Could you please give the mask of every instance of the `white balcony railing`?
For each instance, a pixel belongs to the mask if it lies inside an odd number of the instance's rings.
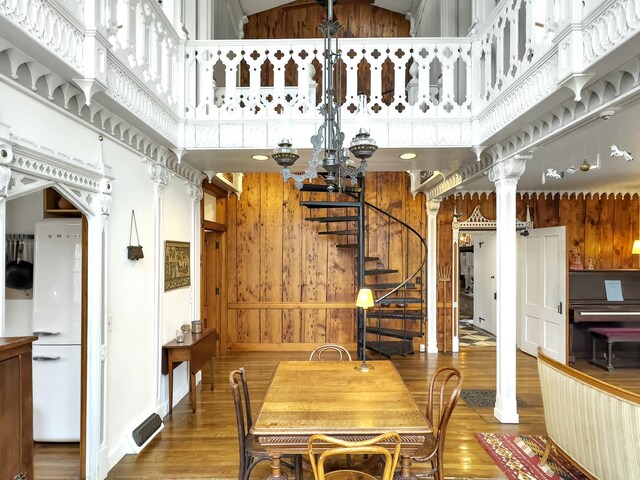
[[[323,88],[321,40],[188,41],[173,25],[180,12],[180,1],[159,4],[157,0],[0,0],[0,17],[19,28],[86,78],[95,79],[99,85],[82,84],[85,97],[107,84],[105,93],[177,147],[215,148],[223,143],[207,144],[220,124],[244,125],[255,119],[271,124],[286,116],[311,124],[320,120],[317,109]],[[506,121],[534,106],[573,74],[578,74],[640,30],[640,2],[631,0],[501,0],[479,31],[466,38],[410,38],[344,39],[340,44],[344,66],[342,73],[342,119],[353,124],[358,93],[367,93],[372,122],[386,125],[388,138],[380,144],[389,146],[392,128],[397,135],[413,125],[414,131],[406,141],[432,143],[449,127],[459,131],[443,141],[449,145],[481,142],[503,127]],[[189,130],[207,132],[202,141],[188,141]],[[76,74],[60,81],[78,81]],[[521,87],[528,82],[535,94]]]

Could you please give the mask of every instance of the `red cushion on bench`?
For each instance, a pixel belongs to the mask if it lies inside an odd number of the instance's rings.
[[[640,335],[640,328],[617,328],[590,328],[589,332],[605,336],[615,335],[616,336],[633,336]]]

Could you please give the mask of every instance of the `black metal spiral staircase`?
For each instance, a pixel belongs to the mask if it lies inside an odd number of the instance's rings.
[[[425,291],[424,285],[426,258],[426,243],[417,231],[404,222],[374,205],[364,200],[364,178],[359,178],[357,186],[342,188],[340,192],[333,192],[327,195],[327,185],[305,184],[301,190],[309,194],[302,196],[301,205],[314,210],[324,210],[321,216],[309,216],[306,220],[326,225],[326,230],[320,230],[319,235],[333,235],[341,237],[336,247],[347,252],[354,252],[358,288],[369,288],[374,292],[375,306],[367,312],[366,349],[386,357],[414,354],[413,339],[424,336],[426,313]],[[401,227],[403,258],[389,258],[389,265],[382,265],[381,259],[374,252],[367,252],[367,239],[369,231],[367,220],[372,215],[379,215],[388,226]],[[363,311],[358,309],[358,358],[363,359],[364,318]],[[317,195],[323,193],[326,197],[319,201]]]

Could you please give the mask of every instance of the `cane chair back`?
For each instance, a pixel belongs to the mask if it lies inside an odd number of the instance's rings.
[[[325,344],[318,347],[311,352],[309,360],[311,361],[316,360],[322,360],[324,354],[329,353],[333,357],[336,353],[340,361],[345,360],[351,361],[352,359],[350,354],[346,348],[338,344]]]
[[[432,467],[431,473],[436,480],[444,480],[443,461],[447,426],[460,395],[462,387],[463,377],[458,369],[451,367],[442,367],[435,372],[430,380],[428,402],[426,416],[429,421],[434,427],[435,441],[427,442],[416,456],[412,457],[412,462],[430,462]]]
[[[248,480],[253,469],[257,464],[263,461],[270,461],[271,457],[260,446],[254,437],[250,432],[253,422],[248,385],[246,375],[244,368],[231,371],[229,378],[236,416],[239,448],[239,480]],[[283,461],[283,465],[295,469],[295,476],[296,480],[302,480],[301,455],[291,455],[282,459],[290,458],[294,462],[289,462]]]
[[[326,461],[334,456],[355,455],[379,455],[384,462],[384,469],[380,480],[392,480],[399,458],[401,443],[400,436],[396,433],[390,432],[368,440],[351,442],[319,434],[312,435],[308,442],[308,454],[315,480],[346,480],[351,479],[366,480],[370,479],[377,480],[374,476],[349,468],[326,472]],[[327,445],[333,446],[327,450]]]

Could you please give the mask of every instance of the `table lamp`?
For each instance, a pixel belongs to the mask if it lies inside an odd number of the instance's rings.
[[[372,291],[367,288],[360,288],[356,301],[356,306],[363,309],[364,313],[363,336],[363,353],[362,364],[355,367],[356,370],[366,372],[375,368],[366,364],[366,337],[367,315],[367,308],[374,306],[374,301]]]
[[[640,240],[635,240],[632,247],[632,254],[640,254]]]

